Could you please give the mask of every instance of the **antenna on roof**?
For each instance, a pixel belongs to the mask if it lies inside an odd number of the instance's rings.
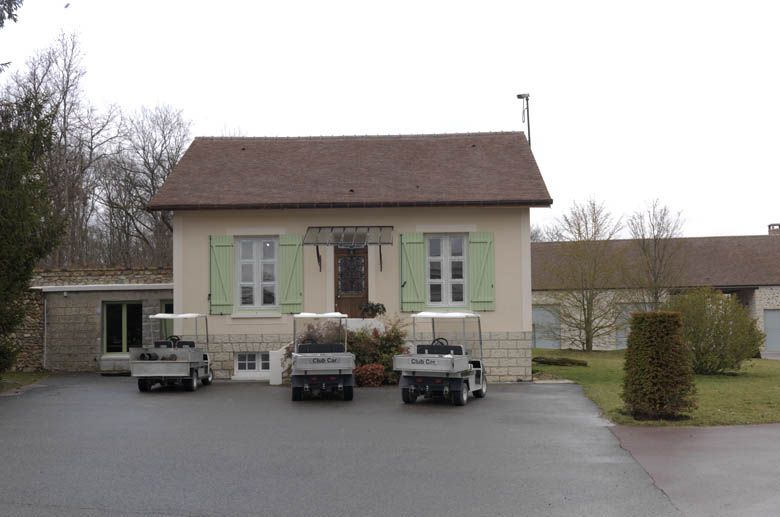
[[[517,94],[517,98],[523,100],[523,111],[522,120],[526,125],[528,141],[530,148],[531,142],[530,117],[529,104],[530,94],[527,93]]]

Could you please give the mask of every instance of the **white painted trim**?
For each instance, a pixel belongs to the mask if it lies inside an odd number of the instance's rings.
[[[250,311],[248,312],[234,312],[230,317],[233,319],[244,319],[267,318],[282,318],[282,313],[278,311],[252,312]]]
[[[324,265],[323,269],[326,276],[325,291],[325,312],[335,312],[335,254],[333,246],[328,246],[324,254],[322,254]]]
[[[100,284],[78,285],[48,286],[44,286],[32,287],[31,289],[41,290],[43,292],[61,292],[116,291],[131,291],[154,290],[174,290],[174,283],[160,283],[158,284]]]
[[[423,224],[415,226],[415,231],[419,233],[465,233],[477,231],[477,226],[474,224]]]

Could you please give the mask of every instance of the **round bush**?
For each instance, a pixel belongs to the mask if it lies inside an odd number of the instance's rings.
[[[622,397],[630,414],[639,419],[667,419],[676,417],[695,408],[695,389],[691,354],[682,341],[681,334],[682,324],[680,314],[673,312],[632,313],[624,367],[625,373]]]
[[[384,383],[385,375],[385,367],[381,364],[374,363],[358,366],[354,370],[355,380],[358,386],[367,387],[376,387],[380,386]]]

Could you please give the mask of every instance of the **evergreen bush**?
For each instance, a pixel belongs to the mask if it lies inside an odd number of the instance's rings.
[[[632,313],[624,367],[625,372],[622,396],[629,414],[639,419],[667,419],[674,418],[696,407],[694,377],[691,353],[682,341],[682,325],[680,313],[671,312]]]

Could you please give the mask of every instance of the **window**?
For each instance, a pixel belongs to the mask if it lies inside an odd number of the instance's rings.
[[[466,286],[465,282],[466,260],[465,252],[466,246],[466,240],[465,235],[430,235],[425,238],[427,261],[427,301],[429,305],[440,306],[461,306],[465,305]]]
[[[270,371],[270,363],[269,352],[259,352],[257,353],[238,353],[236,356],[236,372],[245,372]]]
[[[129,347],[138,347],[143,345],[142,320],[142,303],[105,303],[103,307],[103,319],[104,349],[106,353],[126,353]]]
[[[160,320],[160,333],[161,339],[166,339],[173,334],[173,320]],[[173,302],[169,300],[161,301],[161,313],[170,314],[174,314],[173,306]]]
[[[238,289],[238,305],[242,308],[277,307],[277,254],[277,238],[243,238],[238,240],[238,263],[237,267]]]

